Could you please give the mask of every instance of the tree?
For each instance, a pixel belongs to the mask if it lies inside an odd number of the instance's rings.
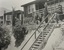
[[[15,42],[15,46],[18,47],[20,46],[23,41],[25,37],[25,36],[28,32],[25,26],[21,25],[20,19],[19,21],[17,18],[16,23],[14,29],[14,36],[16,40]]]
[[[1,26],[0,27],[0,50],[4,49],[2,48],[6,49],[10,43],[11,38],[7,29]]]

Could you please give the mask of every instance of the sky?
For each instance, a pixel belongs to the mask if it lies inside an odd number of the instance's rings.
[[[0,0],[0,7],[5,8],[11,10],[12,10],[12,7],[16,9],[17,10],[22,10],[24,9],[20,6],[27,3],[28,3],[32,1],[35,1],[33,0]]]

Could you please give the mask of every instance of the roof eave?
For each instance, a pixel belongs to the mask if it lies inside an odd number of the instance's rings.
[[[32,2],[24,4],[25,5],[21,5],[21,7],[24,7],[28,5],[35,4],[36,2],[37,1],[32,1]]]

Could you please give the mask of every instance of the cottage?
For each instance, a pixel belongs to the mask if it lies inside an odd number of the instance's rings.
[[[24,12],[20,10],[16,10],[18,11],[9,12],[5,13],[4,16],[4,23],[7,25],[15,25],[15,18],[19,19],[19,21],[20,19],[22,24],[23,20],[23,14]]]
[[[32,2],[22,5],[21,7],[24,7],[24,13],[25,17],[32,17],[34,12],[37,10],[44,8],[44,3],[40,2],[42,3],[36,1],[32,1]]]
[[[47,2],[48,8],[50,8],[50,12],[52,8],[53,11],[55,9],[53,8],[58,8],[59,3],[60,4],[64,7],[64,1],[63,3],[64,0],[35,0],[37,1],[33,1],[29,3],[27,3],[23,5],[20,6],[23,7],[24,7],[24,13],[26,18],[28,16],[29,17],[33,16],[33,12],[37,11],[37,10],[43,9],[45,6],[45,2]],[[49,11],[49,9],[47,10]],[[41,10],[41,11],[42,11],[43,10]]]
[[[33,20],[34,21],[36,16],[39,15],[39,16],[42,16],[43,14],[42,11],[38,11],[40,9],[44,8],[44,3],[41,2],[41,3],[37,1],[32,1],[32,2],[25,4],[20,7],[24,7],[24,16],[25,18],[31,18],[29,20],[31,20],[31,21]],[[38,14],[36,15],[36,14]],[[37,11],[37,12],[36,12]],[[40,12],[40,13],[39,12]]]

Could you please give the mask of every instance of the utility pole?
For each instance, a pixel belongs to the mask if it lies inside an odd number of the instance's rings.
[[[3,24],[5,24],[5,15],[6,11],[4,9],[3,20]]]
[[[14,27],[13,29],[14,23],[14,18],[13,20],[14,16],[14,12],[15,10],[12,6],[12,20],[11,18],[12,22],[11,20],[12,26],[12,34],[13,32],[13,31]]]

